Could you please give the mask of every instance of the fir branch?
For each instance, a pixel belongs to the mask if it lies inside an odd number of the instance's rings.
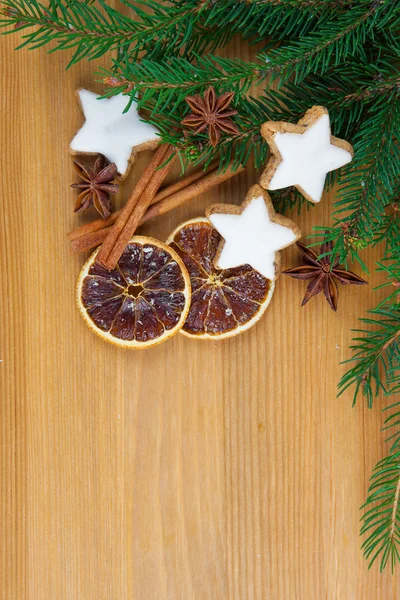
[[[24,36],[23,46],[28,45],[34,48],[54,42],[52,51],[72,48],[76,50],[70,65],[84,58],[90,60],[101,56],[109,51],[117,51],[117,56],[127,57],[135,61],[141,53],[145,52],[148,59],[181,52],[186,56],[213,50],[227,43],[235,33],[240,33],[245,37],[264,36],[278,30],[287,35],[303,33],[318,21],[310,19],[313,8],[305,5],[300,18],[295,7],[252,4],[245,6],[238,0],[226,0],[222,6],[212,0],[175,0],[165,6],[154,0],[146,0],[143,4],[152,11],[150,15],[128,0],[120,0],[133,11],[138,20],[134,20],[109,6],[105,0],[97,0],[98,7],[84,0],[52,0],[50,8],[36,0],[2,0],[3,7],[1,11],[5,18],[0,21],[2,28],[10,25],[19,30],[36,27],[34,31]],[[259,23],[258,29],[254,30],[254,23]],[[292,19],[296,13],[298,18]]]
[[[392,307],[400,311],[400,246],[399,242],[400,238],[400,228],[398,227],[396,232],[391,238],[391,233],[387,245],[387,251],[381,262],[377,262],[377,271],[384,273],[386,280],[383,284],[379,285],[376,289],[390,288],[389,289],[391,293],[379,303],[377,308],[386,307]]]
[[[400,120],[399,93],[397,89],[386,98],[379,97],[370,107],[369,113],[360,125],[354,139],[355,158],[347,168],[343,169],[339,179],[338,199],[335,203],[335,214],[344,213],[343,217],[336,220],[336,226],[330,229],[328,239],[334,242],[333,253],[338,255],[343,262],[349,252],[352,258],[357,260],[359,250],[379,239],[379,234],[385,222],[385,208],[395,199],[398,182],[398,166],[400,159]]]
[[[249,4],[253,4],[259,6],[266,5],[290,7],[293,7],[301,9],[304,8],[314,8],[323,9],[327,8],[348,7],[353,4],[354,0],[302,0],[300,3],[299,0],[237,0],[240,2]]]
[[[132,98],[140,97],[139,107],[146,107],[156,93],[159,104],[168,106],[180,102],[184,103],[185,97],[199,92],[203,92],[211,85],[216,86],[220,92],[227,90],[239,92],[242,96],[246,94],[250,86],[260,75],[261,65],[252,62],[247,63],[238,59],[230,59],[209,55],[203,57],[195,55],[195,61],[189,60],[182,57],[172,57],[166,60],[154,60],[144,59],[138,62],[127,59],[123,65],[119,64],[119,70],[101,72],[104,82],[110,85],[115,89],[112,93],[128,93]]]
[[[334,99],[339,104],[343,103],[349,105],[355,102],[359,102],[373,99],[374,101],[377,96],[385,94],[392,94],[392,92],[398,92],[400,88],[400,76],[394,76],[382,81],[378,81],[371,85],[359,91],[347,94],[341,98]]]
[[[2,14],[6,17],[0,21],[0,26],[14,25],[14,29],[21,30],[35,26],[35,30],[24,36],[24,41],[19,47],[29,46],[35,48],[54,42],[53,51],[74,48],[75,52],[70,65],[84,58],[89,60],[97,58],[109,51],[115,50],[127,52],[134,43],[135,47],[133,55],[137,55],[147,45],[151,45],[155,48],[164,43],[163,48],[173,52],[202,49],[203,45],[200,32],[195,36],[194,26],[207,6],[209,0],[205,3],[197,0],[187,0],[186,6],[164,7],[152,0],[147,0],[146,5],[152,9],[152,14],[148,14],[129,2],[123,2],[132,9],[141,20],[135,21],[109,6],[104,0],[98,0],[99,8],[82,0],[54,0],[52,11],[37,0],[3,0]]]
[[[245,95],[253,83],[260,84],[265,74],[262,63],[246,62],[239,59],[228,59],[208,54],[203,57],[196,55],[189,60],[182,57],[173,57],[161,60],[150,60],[132,61],[127,57],[123,64],[117,60],[112,71],[101,71],[103,81],[114,88],[113,93],[128,93],[133,97],[140,97],[140,106],[145,106],[149,98],[158,93],[160,97],[160,102],[167,105],[181,101],[188,95],[203,92],[210,85],[217,87],[220,92],[228,90]],[[400,89],[400,77],[397,70],[379,79],[371,79],[375,74],[368,73],[371,82],[354,90],[351,86],[345,88],[342,80],[334,75],[324,79],[312,77],[304,84],[304,102],[302,102],[302,88],[289,82],[282,93],[270,89],[265,98],[270,104],[270,112],[275,112],[279,108],[278,118],[292,118],[293,110],[284,115],[281,105],[286,105],[291,96],[294,106],[301,112],[310,106],[310,90],[316,101],[330,108],[337,109],[342,113],[344,108],[349,108],[356,103],[374,101],[378,95],[387,95]]]
[[[398,394],[400,391],[400,372],[399,368],[395,368],[397,369],[392,369],[390,373],[391,389],[390,393],[393,394]],[[400,438],[400,429],[399,431],[399,435],[395,434],[396,436],[396,440],[398,440],[396,443],[396,449],[398,446],[400,441],[399,436]],[[396,422],[396,426],[400,423]],[[398,302],[398,306],[400,304],[399,300]]]
[[[363,57],[364,53],[363,49],[368,39],[373,40],[373,30],[382,28],[383,23],[387,24],[388,20],[396,21],[400,13],[399,5],[388,0],[378,0],[372,2],[361,0],[349,10],[340,13],[329,21],[321,22],[316,30],[311,31],[308,36],[303,36],[266,54],[265,59],[268,63],[264,74],[271,74],[271,84],[279,76],[279,85],[283,85],[293,75],[295,84],[299,83],[309,74],[315,73],[324,74],[329,68],[339,66],[348,56],[357,57]]]
[[[369,407],[380,390],[389,396],[400,392],[400,296],[398,292],[400,288],[400,233],[398,209],[398,203],[394,201],[381,233],[386,243],[385,255],[382,263],[378,263],[378,270],[385,273],[387,281],[376,289],[394,285],[394,291],[379,304],[375,310],[371,312],[378,318],[363,320],[377,327],[377,331],[364,331],[364,338],[355,338],[356,344],[353,348],[355,352],[354,359],[357,364],[344,375],[339,385],[340,394],[350,385],[355,384],[354,403],[360,392],[366,396]],[[381,572],[390,561],[392,572],[399,559],[400,531],[399,527],[400,511],[399,503],[400,485],[400,402],[396,403],[382,410],[394,410],[385,420],[383,431],[391,433],[387,440],[391,444],[388,457],[378,462],[373,473],[366,501],[362,508],[367,510],[363,516],[361,535],[367,535],[362,547],[370,566],[379,558]],[[375,383],[375,392],[371,387]]]
[[[364,336],[352,338],[355,344],[350,347],[353,351],[353,358],[344,362],[349,363],[357,363],[345,373],[339,383],[339,396],[349,387],[355,385],[353,401],[354,405],[360,392],[366,398],[368,407],[372,407],[374,398],[378,397],[380,390],[387,394],[387,387],[388,381],[387,374],[391,368],[399,368],[400,342],[400,313],[396,306],[392,307],[387,306],[374,309],[370,311],[374,318],[362,318],[362,322],[375,328],[371,330],[363,330],[357,329],[353,331]]]
[[[384,242],[385,244],[385,248],[384,261],[394,261],[393,268],[397,266],[400,270],[400,246],[399,242],[400,238],[400,197],[396,197],[387,207],[387,210],[382,222],[380,231],[376,238],[375,243]]]
[[[86,45],[86,57],[90,59],[100,55],[116,47],[129,37],[133,36],[141,30],[139,24],[121,14],[113,20],[111,8],[107,18],[96,8],[79,0],[71,2],[67,0],[54,2],[50,8],[35,0],[3,0],[3,7],[1,12],[6,18],[0,21],[1,26],[13,25],[19,31],[34,26],[38,28],[23,37],[24,41],[18,48],[30,45],[33,49],[53,41],[57,42],[53,50],[71,48],[76,48],[76,54],[71,62],[76,62],[80,57],[81,48]]]
[[[396,452],[400,447],[400,402],[397,402],[383,409],[382,408],[382,412],[391,411],[394,409],[397,409],[395,411],[390,413],[388,417],[385,419],[384,426],[381,431],[390,432],[390,436],[388,437],[386,441],[391,443],[391,446],[389,450],[390,453]],[[393,386],[391,392],[392,393],[397,390],[397,387]],[[394,377],[392,380],[394,382],[398,380]]]
[[[365,556],[369,561],[369,567],[380,557],[380,571],[382,571],[390,561],[392,572],[400,559],[399,549],[400,541],[400,452],[395,452],[378,462],[371,477],[370,484],[366,501],[362,508],[367,510],[363,516],[363,524],[361,528],[361,534],[369,534],[362,546]]]
[[[378,462],[373,471],[366,501],[361,508],[367,510],[362,517],[363,523],[361,529],[361,535],[368,534],[362,546],[366,558],[370,560],[369,567],[380,557],[380,571],[384,569],[390,561],[392,572],[396,564],[400,559],[399,549],[400,539],[400,412],[400,402],[396,402],[382,410],[391,412],[384,422],[383,431],[391,433],[386,441],[390,443],[389,456]]]
[[[333,69],[323,76],[316,74],[309,75],[299,84],[289,82],[279,91],[268,90],[265,96],[265,104],[273,120],[290,120],[302,115],[311,105],[322,105],[328,108],[333,131],[335,135],[352,140],[359,126],[368,110],[368,106],[381,96],[383,102],[389,102],[392,94],[400,91],[400,78],[397,66],[400,56],[397,52],[382,36],[377,36],[374,45],[365,47],[363,60],[350,58],[338,69]]]
[[[207,26],[229,28],[235,33],[240,33],[244,39],[249,39],[254,43],[265,42],[265,38],[275,39],[275,37],[282,39],[301,36],[312,30],[326,18],[338,9],[330,3],[324,7],[307,2],[283,1],[260,2],[241,0],[225,0],[221,2],[212,2],[210,12],[205,22]]]

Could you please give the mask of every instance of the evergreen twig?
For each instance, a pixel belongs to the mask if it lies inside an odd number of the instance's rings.
[[[388,439],[391,443],[389,456],[378,462],[371,477],[366,503],[361,508],[366,509],[362,519],[361,534],[367,536],[362,546],[365,556],[369,561],[369,567],[379,558],[381,572],[389,562],[392,570],[400,560],[399,548],[400,544],[400,417],[399,402],[390,405],[386,410],[395,410],[386,418],[383,430],[393,432]]]

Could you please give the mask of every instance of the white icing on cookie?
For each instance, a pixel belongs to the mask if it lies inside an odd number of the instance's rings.
[[[71,151],[86,153],[101,153],[111,162],[115,163],[120,174],[125,175],[128,169],[131,156],[136,147],[146,143],[158,141],[157,129],[151,125],[141,121],[134,102],[127,112],[123,113],[127,104],[127,97],[120,94],[110,98],[100,99],[98,95],[88,90],[83,89],[78,92],[85,118],[85,123],[72,140],[70,147]]]
[[[315,202],[319,202],[322,196],[325,180],[327,173],[343,166],[352,160],[352,154],[344,149],[331,144],[331,135],[329,118],[328,114],[322,114],[304,133],[300,134],[287,132],[283,133],[277,132],[274,137],[274,141],[282,157],[282,161],[278,166],[268,186],[269,190],[274,190],[296,185],[300,186],[309,197]]]
[[[218,267],[222,269],[232,268],[245,264],[249,264],[260,273],[270,280],[275,280],[275,253],[280,250],[295,242],[299,236],[290,228],[271,221],[264,198],[260,196],[252,199],[244,209],[241,214],[213,213],[209,215],[209,220],[222,236],[225,241],[223,248],[218,260]]]

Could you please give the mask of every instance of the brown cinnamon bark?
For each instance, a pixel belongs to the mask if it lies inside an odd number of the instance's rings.
[[[196,172],[186,177],[179,179],[176,183],[169,185],[157,192],[157,193],[150,203],[150,206],[170,197],[175,194],[201,179],[204,180],[205,177],[217,169],[217,163],[213,163],[209,168],[207,172],[202,171]],[[122,209],[113,212],[108,219],[104,219],[100,218],[78,227],[67,234],[68,241],[73,245],[72,242],[79,238],[88,236],[100,230],[103,230],[113,225],[122,211]],[[96,245],[104,241],[105,237],[99,237],[99,241]],[[82,251],[94,246],[88,246],[79,251]]]
[[[182,184],[193,176],[189,176],[180,182],[180,188],[176,193],[171,193],[174,188],[176,189],[176,183],[162,190],[164,199],[149,207],[142,218],[140,224],[142,224],[179,206],[185,202],[201,194],[235,175],[244,171],[244,167],[240,167],[233,172],[232,163],[224,173],[218,173],[217,169],[206,173],[197,174],[196,181],[188,186]],[[74,251],[80,253],[95,247],[102,243],[106,238],[112,229],[113,224],[116,220],[121,211],[118,211],[110,216],[107,220],[99,219],[84,225],[72,231],[68,234],[68,238]],[[155,199],[161,197],[157,193]],[[203,175],[200,179],[199,175]]]
[[[149,165],[143,174],[136,187],[124,208],[119,215],[114,225],[108,234],[97,256],[96,260],[106,268],[111,270],[115,267],[125,248],[140,222],[144,214],[155,194],[171,168],[173,163],[172,157],[175,152],[174,147],[168,144],[164,144],[159,147]],[[160,166],[167,162],[164,166]]]
[[[201,179],[204,179],[204,177],[213,171],[217,169],[219,163],[215,162],[211,164],[206,172],[202,170],[191,174],[183,178],[181,178],[175,183],[165,188],[160,190],[156,195],[150,204],[151,205],[155,204],[161,201],[186,188],[193,183]]]
[[[188,200],[201,194],[213,187],[234,176],[244,171],[244,167],[240,167],[234,171],[232,169],[232,163],[224,173],[218,173],[217,169],[206,175],[200,180],[194,183],[181,191],[166,198],[162,201],[148,208],[141,221],[141,224],[145,223],[151,219],[166,213],[182,204]]]

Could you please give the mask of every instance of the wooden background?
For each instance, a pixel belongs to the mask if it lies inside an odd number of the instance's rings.
[[[72,215],[75,194],[68,187],[75,179],[67,145],[83,120],[72,93],[78,85],[101,91],[92,84],[95,65],[83,63],[65,73],[66,55],[59,53],[49,56],[43,50],[14,52],[17,36],[0,38],[1,235],[0,239],[1,341],[1,507],[0,550],[1,598],[8,600],[245,600],[395,599],[400,590],[390,572],[380,575],[376,566],[369,572],[360,550],[359,517],[372,467],[385,453],[379,400],[371,411],[361,402],[352,410],[350,393],[337,400],[336,385],[345,368],[338,363],[349,357],[350,329],[357,326],[357,318],[378,302],[376,275],[368,288],[342,288],[338,314],[334,314],[321,296],[301,310],[304,284],[281,276],[270,309],[259,324],[243,336],[223,342],[201,343],[178,336],[164,345],[141,353],[118,350],[100,340],[88,330],[75,307],[75,282],[85,257],[73,255],[64,234],[84,219]],[[163,240],[184,219],[202,215],[207,204],[221,201],[240,202],[257,175],[249,171],[141,230]],[[295,218],[306,236],[315,224],[328,224],[332,199],[327,197],[319,206]],[[142,155],[119,196],[126,197],[150,156]],[[246,44],[235,41],[227,51],[231,56],[251,57]],[[284,266],[292,266],[300,259],[293,248],[283,253]],[[369,267],[380,256],[378,251],[363,254]]]

